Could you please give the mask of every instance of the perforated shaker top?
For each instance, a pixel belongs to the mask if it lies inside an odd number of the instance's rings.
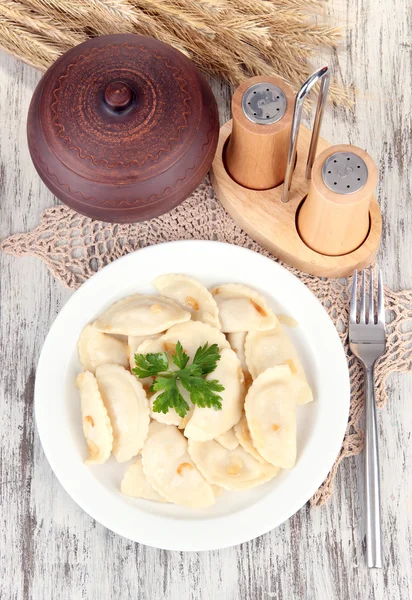
[[[322,177],[325,184],[330,190],[343,195],[352,194],[363,188],[367,181],[368,177],[368,170],[364,160],[354,153],[350,152],[337,152],[327,158],[322,167]]]
[[[242,98],[242,108],[245,115],[253,123],[266,125],[274,123],[280,120],[285,114],[287,106],[287,99],[283,91],[277,86],[273,84],[265,82],[261,82],[253,85],[247,89]]]

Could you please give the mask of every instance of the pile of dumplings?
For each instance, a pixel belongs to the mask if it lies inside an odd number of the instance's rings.
[[[198,508],[212,506],[222,490],[244,490],[263,484],[276,476],[281,468],[292,469],[296,459],[296,406],[312,401],[313,397],[296,350],[264,298],[257,291],[240,284],[223,284],[209,290],[196,279],[180,274],[165,274],[153,281],[159,295],[132,295],[115,303],[82,331],[78,343],[79,358],[84,371],[77,376],[76,382],[80,395],[83,429],[89,452],[86,464],[103,464],[113,454],[119,463],[130,461],[121,483],[121,491],[128,496]],[[188,392],[183,387],[178,388],[191,408],[183,419],[173,408],[166,414],[153,412],[153,403],[159,393],[149,394],[152,378],[139,379],[132,372],[135,354],[166,352],[172,369],[171,357],[179,340],[191,361],[199,346],[217,344],[221,357],[215,370],[205,377],[218,380],[224,387],[221,410],[192,406]]]

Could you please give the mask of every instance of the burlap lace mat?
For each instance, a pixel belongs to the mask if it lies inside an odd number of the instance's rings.
[[[63,205],[47,209],[42,216],[40,225],[31,232],[13,235],[4,241],[0,247],[4,252],[19,257],[27,255],[37,256],[45,262],[55,277],[69,287],[75,289],[95,272],[122,255],[146,246],[172,240],[193,239],[207,239],[227,242],[248,248],[275,259],[239,227],[225,211],[215,197],[210,183],[206,180],[184,203],[171,212],[150,221],[129,225],[117,225],[95,221],[80,215]],[[348,282],[344,280],[329,279],[325,280],[301,273],[293,268],[283,265],[305,283],[321,302],[336,325],[347,355],[351,381],[351,403],[349,420],[341,451],[327,478],[311,500],[311,506],[323,504],[333,493],[334,481],[341,460],[359,453],[363,446],[363,432],[359,423],[363,412],[363,374],[358,362],[350,353],[347,342],[347,330],[349,299]],[[378,406],[383,407],[387,401],[386,380],[391,373],[412,371],[412,290],[396,292],[386,288],[388,350],[376,367],[376,394]]]

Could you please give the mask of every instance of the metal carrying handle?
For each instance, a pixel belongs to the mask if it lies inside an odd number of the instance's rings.
[[[307,162],[305,175],[306,179],[311,179],[311,172],[316,152],[322,118],[328,91],[330,79],[330,73],[328,65],[319,69],[309,77],[300,89],[296,96],[294,106],[290,142],[282,196],[282,202],[288,202],[292,178],[295,165],[298,138],[304,101],[308,93],[317,82],[321,80],[321,87],[319,93]]]

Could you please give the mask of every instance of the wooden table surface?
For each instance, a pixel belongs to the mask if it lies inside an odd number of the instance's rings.
[[[363,523],[359,494],[362,490],[362,457],[345,460],[337,478],[334,497],[323,507],[311,510],[306,506],[281,527],[247,544],[220,551],[201,553],[185,553],[161,551],[133,543],[114,534],[97,524],[72,501],[57,481],[45,457],[33,422],[33,390],[36,366],[40,350],[51,323],[72,293],[54,280],[40,260],[0,255],[1,280],[0,327],[2,376],[0,390],[1,439],[0,478],[0,599],[5,600],[107,600],[111,599],[168,600],[291,600],[410,600],[412,596],[412,377],[394,376],[390,382],[390,403],[379,415],[383,516],[384,569],[372,571],[365,567]],[[336,0],[331,9],[334,20],[349,27],[348,41],[330,64],[344,85],[360,90],[354,111],[328,108],[321,135],[334,143],[350,142],[366,148],[378,164],[380,176],[378,194],[384,217],[384,233],[380,260],[387,283],[397,289],[412,287],[412,223],[410,166],[412,162],[412,64],[411,15],[405,0]],[[0,240],[12,233],[32,229],[39,221],[40,212],[56,201],[36,174],[29,157],[25,135],[27,108],[40,73],[0,52]],[[229,96],[226,87],[215,83],[214,88],[221,110],[222,121],[228,117]]]

